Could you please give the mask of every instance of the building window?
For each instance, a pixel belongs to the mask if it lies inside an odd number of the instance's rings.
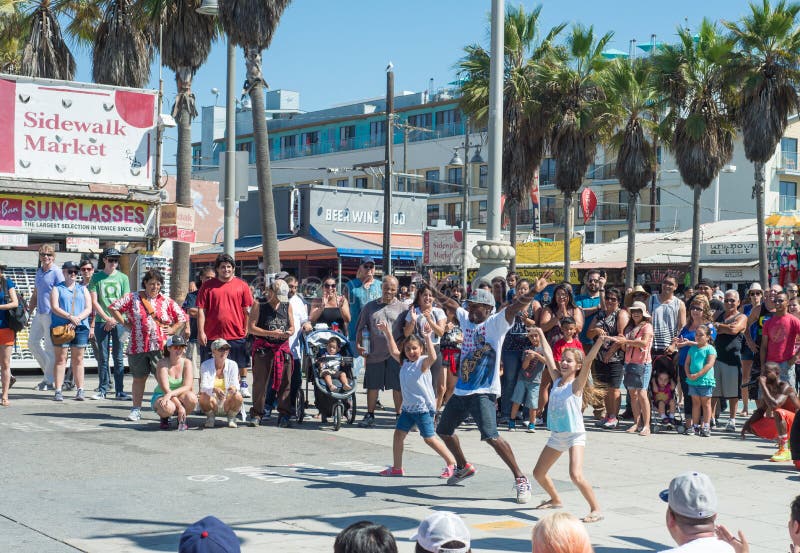
[[[251,141],[246,142],[241,142],[236,145],[236,151],[244,151],[248,152],[248,163],[254,163],[255,161],[254,143]]]
[[[439,170],[430,170],[425,172],[425,177],[426,181],[425,183],[426,189],[429,194],[438,194],[440,189],[439,182],[440,178],[440,174]]]
[[[440,219],[440,206],[437,204],[429,204],[427,207],[427,218],[429,226],[433,226],[435,221]]]
[[[462,207],[461,203],[451,203],[446,206],[447,210],[447,215],[446,220],[448,225],[453,226],[462,226]]]
[[[432,126],[432,113],[423,113],[421,114],[410,115],[408,118],[408,124],[412,126],[418,127],[429,128]]]
[[[461,112],[457,109],[450,109],[448,110],[440,111],[435,113],[435,126],[439,137],[453,136],[462,132],[461,121]]]
[[[200,148],[195,148],[192,152],[192,164],[195,166],[201,166],[202,162],[202,152]]]
[[[794,211],[797,207],[797,182],[780,181],[779,186],[779,211]]]
[[[355,125],[351,125],[347,126],[339,127],[339,142],[338,146],[340,150],[349,150],[354,148],[355,136]]]
[[[484,188],[484,189],[488,188],[488,165],[480,165],[479,170],[479,177],[478,182],[479,188]]]
[[[628,215],[628,205],[629,193],[624,190],[606,192],[603,196],[604,205],[602,207],[601,211],[597,216],[602,220],[614,220],[627,219]]]
[[[335,186],[340,187],[348,187],[349,183],[349,179],[344,178],[346,179],[337,179],[335,183]]]
[[[794,138],[784,138],[781,139],[781,167],[787,169],[796,170],[798,167],[798,153],[797,149],[798,145],[798,140]]]
[[[595,232],[593,231],[589,231],[585,232],[585,237],[586,243],[594,244],[595,243]]]
[[[370,122],[370,146],[379,146],[385,144],[385,131],[386,127],[385,124],[386,122],[382,120],[378,121],[374,121]]]
[[[463,167],[451,167],[447,169],[447,182],[458,185],[463,185]],[[448,190],[451,192],[456,191],[453,189]]]
[[[541,219],[541,224],[554,224],[557,222],[558,218],[556,210],[556,198],[552,196],[544,196],[540,198],[541,206],[540,205],[541,213],[540,217]]]
[[[478,220],[480,224],[486,224],[487,220],[487,214],[488,204],[486,200],[482,200],[478,202],[478,209],[479,215]]]
[[[355,177],[354,182],[354,187],[356,188],[363,189],[367,189],[368,187],[368,178],[366,177]]]
[[[539,180],[540,186],[551,186],[555,184],[556,160],[552,158],[547,158],[542,160],[539,172]]]

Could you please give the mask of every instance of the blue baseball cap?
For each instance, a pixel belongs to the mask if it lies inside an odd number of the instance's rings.
[[[241,553],[239,540],[231,528],[214,516],[208,516],[190,525],[182,534],[179,545],[179,553]]]

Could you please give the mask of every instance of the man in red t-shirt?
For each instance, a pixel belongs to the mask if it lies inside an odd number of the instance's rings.
[[[787,313],[788,298],[785,292],[778,292],[773,300],[775,307],[775,314],[764,323],[760,353],[761,367],[764,367],[766,362],[773,362],[778,364],[780,368],[780,380],[788,383],[794,390],[796,381],[795,364],[800,356],[794,352],[795,339],[800,335],[800,319]]]
[[[250,397],[246,377],[251,363],[250,354],[246,346],[247,323],[250,309],[254,301],[249,285],[234,275],[234,260],[229,254],[219,254],[215,262],[216,277],[203,282],[197,296],[197,324],[198,330],[197,339],[200,346],[202,362],[212,357],[208,344],[219,338],[226,340],[231,346],[229,358],[238,364],[240,372],[240,391],[244,397]]]

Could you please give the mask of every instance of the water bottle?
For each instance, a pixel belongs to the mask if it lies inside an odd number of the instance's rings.
[[[333,322],[331,326],[331,330],[338,333],[339,331],[339,325],[337,322]]]
[[[365,328],[362,332],[362,347],[366,356],[370,353],[370,335],[369,330]]]

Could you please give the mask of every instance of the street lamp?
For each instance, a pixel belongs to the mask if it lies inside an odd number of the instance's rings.
[[[449,165],[463,165],[463,171],[462,217],[462,269],[461,280],[465,295],[467,291],[467,280],[468,270],[467,266],[469,219],[469,174],[470,176],[469,164],[480,164],[485,162],[480,154],[480,147],[477,147],[474,156],[470,159],[469,155],[470,149],[470,122],[468,117],[465,123],[465,132],[464,141],[461,147],[454,148],[454,153],[453,157],[450,161]],[[458,151],[463,148],[465,156],[463,161],[459,156]]]
[[[226,108],[226,129],[225,133],[226,153],[224,192],[223,252],[235,258],[234,227],[234,217],[235,207],[234,202],[235,180],[235,84],[235,49],[232,42],[228,36],[227,43]],[[203,0],[201,6],[195,11],[204,15],[215,16],[219,14],[218,0]]]
[[[713,222],[719,222],[719,205],[720,183],[720,177],[719,172],[715,178],[714,185],[714,199]],[[720,172],[729,173],[735,173],[737,169],[735,165],[731,165],[727,164],[722,168]]]

